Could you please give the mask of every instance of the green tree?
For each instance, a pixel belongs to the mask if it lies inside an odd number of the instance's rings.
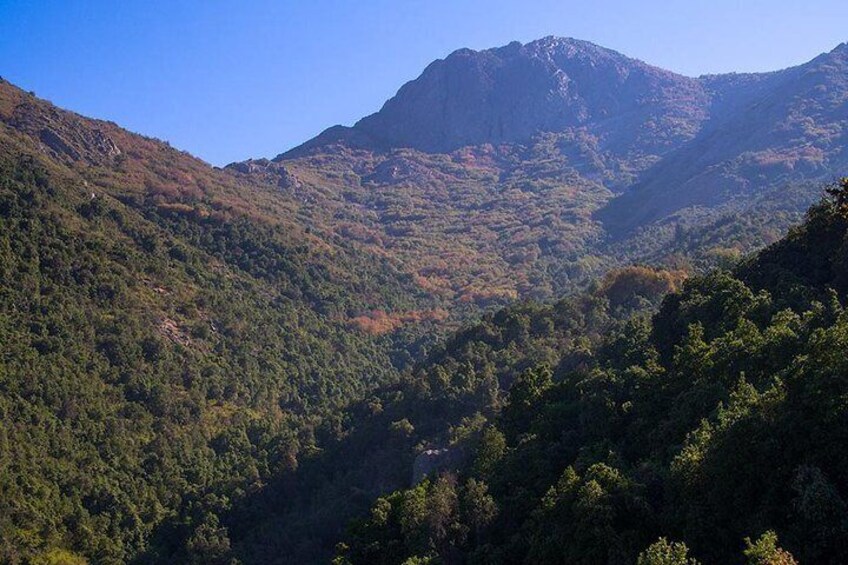
[[[689,550],[685,543],[679,542],[670,542],[665,538],[662,537],[638,555],[637,565],[700,565],[697,560],[688,556]]]
[[[842,177],[839,181],[826,188],[826,193],[830,196],[832,200],[840,210],[844,210],[848,209],[848,177]]]
[[[506,439],[503,433],[493,426],[488,426],[482,433],[479,440],[473,465],[473,470],[476,475],[484,477],[488,475],[495,469],[497,464],[503,457],[506,450]]]
[[[498,512],[497,504],[492,496],[488,491],[488,486],[483,482],[471,478],[466,483],[463,490],[462,499],[463,512],[466,518],[468,524],[474,533],[476,543],[480,542],[484,528],[488,526],[496,516]]]
[[[528,369],[521,373],[511,388],[508,400],[503,412],[502,418],[505,424],[504,428],[510,438],[515,439],[519,435],[526,431],[532,419],[532,412],[531,408],[552,385],[552,371],[545,365]]]
[[[747,557],[748,565],[797,565],[797,562],[791,554],[778,546],[778,537],[774,531],[767,531],[758,538],[756,542],[752,542],[750,538],[745,538],[746,549],[743,554]]]

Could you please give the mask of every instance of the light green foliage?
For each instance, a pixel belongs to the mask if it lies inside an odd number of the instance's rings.
[[[748,565],[797,565],[795,559],[787,552],[778,546],[778,539],[775,531],[767,531],[758,538],[756,542],[752,542],[749,537],[745,539],[746,548],[744,553],[748,560]]]
[[[71,552],[62,549],[54,548],[34,557],[31,561],[32,565],[85,565],[89,562],[82,557]]]
[[[670,542],[665,538],[661,538],[651,545],[644,551],[639,554],[637,561],[637,565],[698,565],[698,561],[687,556],[689,551],[685,544],[681,542]]]

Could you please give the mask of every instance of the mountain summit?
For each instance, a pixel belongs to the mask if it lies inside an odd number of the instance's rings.
[[[407,146],[426,151],[445,152],[464,146],[484,143],[525,142],[539,132],[589,126],[611,133],[611,145],[624,150],[637,143],[661,147],[687,138],[705,117],[709,97],[699,81],[671,73],[585,41],[548,37],[525,45],[515,42],[503,47],[481,51],[462,49],[428,66],[419,78],[408,83],[376,113],[359,121],[354,128],[392,146]],[[661,130],[662,136],[651,137]]]
[[[682,212],[686,216],[693,210],[725,208],[732,203],[748,202],[777,187],[799,182],[828,179],[848,165],[848,104],[848,44],[843,44],[803,65],[768,73],[724,74],[688,78],[582,40],[548,37],[525,44],[514,42],[502,47],[478,51],[464,48],[430,64],[418,78],[404,85],[378,112],[360,120],[352,127],[336,126],[276,159],[288,163],[308,155],[334,153],[342,147],[386,154],[401,148],[431,154],[448,154],[488,146],[501,155],[521,147],[530,151],[545,137],[551,154],[561,160],[561,175],[575,174],[612,192],[612,197],[596,213],[606,232],[618,238]],[[507,169],[514,172],[528,166],[512,162]]]

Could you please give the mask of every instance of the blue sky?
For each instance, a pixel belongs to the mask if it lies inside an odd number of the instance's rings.
[[[338,123],[349,125],[375,110],[405,82],[416,77],[429,62],[461,47],[483,48],[554,35],[586,39],[665,68],[690,75],[719,72],[772,70],[801,63],[848,40],[848,3],[844,0],[713,0],[641,1],[609,0],[525,0],[521,2],[459,0],[241,1],[43,1],[0,0],[0,76],[61,106],[94,117],[110,119],[131,130],[166,140],[216,165],[250,157],[273,156]]]

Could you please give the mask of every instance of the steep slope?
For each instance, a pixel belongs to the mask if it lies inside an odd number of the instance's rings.
[[[408,83],[376,113],[357,122],[352,128],[336,126],[282,156],[295,157],[313,149],[340,141],[354,148],[409,148],[428,153],[450,153],[463,147],[485,145],[530,144],[539,133],[563,134],[561,150],[571,158],[570,167],[608,175],[612,168],[617,185],[626,183],[630,177],[694,136],[709,114],[711,94],[700,81],[663,70],[593,44],[569,38],[549,37],[523,45],[517,42],[504,47],[479,51],[461,49],[429,65],[418,78]],[[570,152],[567,145],[576,143],[586,146]],[[611,161],[601,165],[597,160]]]
[[[4,83],[0,85],[0,368],[0,562],[76,562],[83,557],[99,563],[121,563],[135,559],[170,561],[213,555],[229,542],[217,516],[314,449],[314,426],[378,386],[397,380],[395,341],[359,330],[355,319],[376,309],[401,313],[425,326],[431,302],[386,260],[377,261],[301,222],[296,203],[275,186],[242,181],[157,141],[133,135],[112,124],[81,118]]]
[[[464,462],[433,468],[428,480],[376,500],[370,514],[353,523],[335,561],[339,564],[426,562],[475,563],[748,563],[843,563],[846,559],[848,479],[845,443],[848,431],[846,344],[848,340],[848,266],[844,260],[848,235],[848,182],[846,178],[836,196],[812,208],[803,225],[732,272],[720,271],[688,280],[680,291],[668,295],[656,315],[611,326],[603,335],[561,340],[562,325],[551,323],[547,312],[525,307],[527,328],[548,327],[548,331],[528,333],[533,344],[557,344],[548,353],[558,364],[526,367],[527,358],[502,359],[496,370],[519,374],[492,427],[477,418],[475,448]],[[485,332],[494,337],[516,320],[506,312],[495,316],[500,325]],[[410,422],[417,426],[422,413],[410,412]]]
[[[844,44],[801,66],[766,75],[721,76],[705,77],[701,80],[716,101],[710,119],[696,137],[645,173],[639,181],[623,195],[613,200],[599,215],[611,230],[622,231],[660,219],[675,211],[692,206],[712,207],[736,198],[749,198],[768,187],[806,179],[820,179],[844,169],[848,161],[848,128],[848,44]]]
[[[211,166],[159,140],[147,138],[123,130],[114,123],[88,119],[35,98],[5,82],[0,82],[0,121],[6,126],[3,133],[20,146],[10,147],[11,152],[28,152],[46,157],[50,163],[71,169],[95,198],[102,193],[156,216],[155,221],[168,220],[171,228],[190,232],[197,223],[205,228],[235,224],[249,224],[269,240],[251,245],[271,245],[281,256],[276,262],[258,256],[267,249],[229,248],[219,233],[216,241],[197,239],[192,243],[217,256],[225,256],[237,266],[266,281],[286,274],[284,260],[299,261],[294,270],[311,269],[308,277],[298,283],[308,286],[314,282],[328,288],[310,290],[312,305],[325,314],[356,325],[356,320],[378,310],[396,319],[393,328],[403,325],[402,319],[431,319],[442,315],[434,308],[441,302],[409,281],[402,264],[386,254],[374,255],[349,238],[340,237],[332,227],[318,222],[309,212],[311,202],[296,192],[298,182],[281,167],[272,179],[256,175],[244,176]],[[428,311],[416,310],[415,306],[430,306]]]
[[[586,250],[601,233],[589,214],[610,197],[607,188],[579,176],[559,153],[556,138],[539,138],[532,146],[478,147],[449,154],[430,154],[411,149],[380,150],[353,149],[343,145],[325,147],[298,158],[277,161],[299,181],[295,193],[305,200],[302,209],[318,223],[331,227],[341,237],[355,241],[374,254],[395,257],[420,288],[455,304],[503,304],[520,295],[550,295],[599,267],[595,262],[585,260]]]
[[[659,154],[691,136],[705,117],[709,99],[705,90],[698,81],[656,68],[587,42],[550,37],[524,45],[516,42],[505,47],[477,52],[468,49],[457,51],[445,59],[432,63],[418,79],[407,84],[375,114],[362,119],[353,127],[392,147],[410,147],[424,151],[446,153],[464,146],[488,143],[527,142],[540,132],[558,132],[584,127],[599,140],[600,150],[622,155],[630,153]]]

